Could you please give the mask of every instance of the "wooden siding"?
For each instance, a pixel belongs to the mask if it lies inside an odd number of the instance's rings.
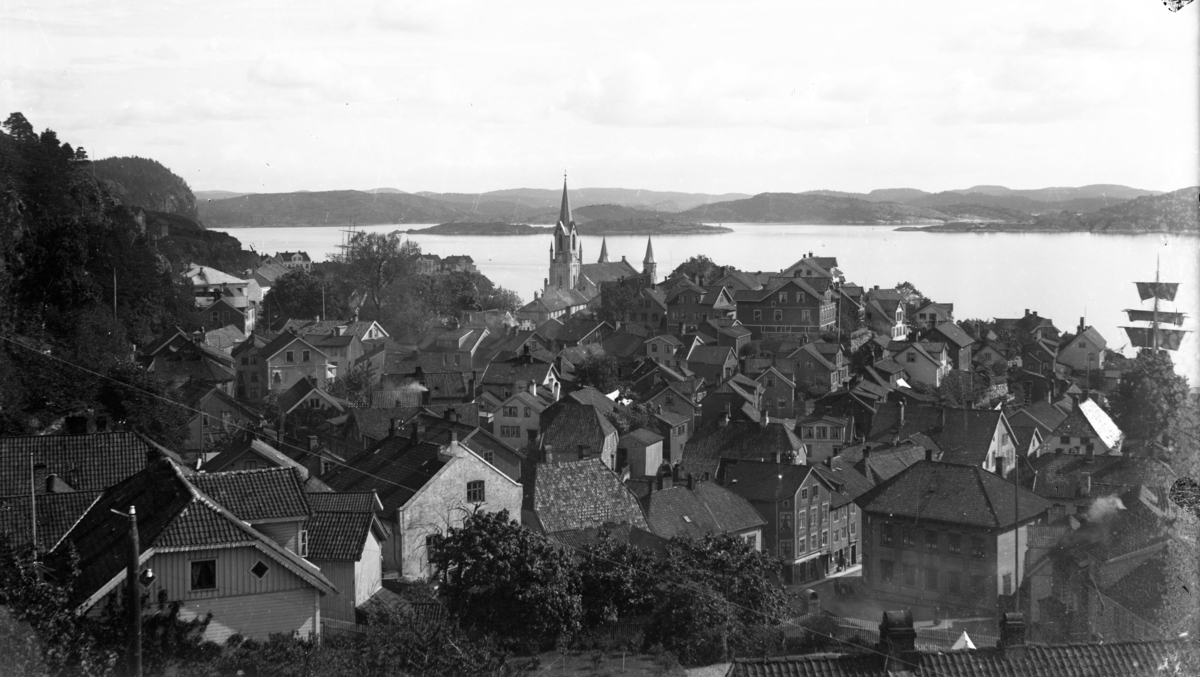
[[[354,603],[356,607],[364,602],[382,587],[382,546],[373,532],[368,534],[361,560],[354,563]],[[339,586],[339,590],[343,589]]]
[[[298,542],[298,535],[303,524],[301,520],[292,522],[262,523],[252,525],[256,530],[270,538],[280,545],[293,552],[297,552]]]
[[[338,590],[338,594],[323,596],[320,602],[321,612],[323,618],[352,623],[355,621],[355,563],[346,561],[313,560],[314,562]]]
[[[251,546],[154,554],[148,563],[157,577],[148,590],[151,599],[156,599],[160,590],[165,590],[169,601],[181,601],[189,614],[202,614],[212,610],[214,617],[207,636],[214,641],[222,641],[235,631],[250,637],[265,639],[272,632],[311,632],[318,603],[313,595],[320,596],[320,592],[284,566]],[[190,591],[190,564],[193,560],[216,559],[216,590]],[[260,560],[270,568],[260,580],[249,570]]]
[[[271,634],[281,633],[288,635],[295,633],[302,637],[310,637],[320,632],[319,591],[310,587],[302,589],[236,597],[226,597],[185,603],[180,610],[180,618],[187,619],[211,612],[213,616],[205,633],[205,639],[222,644],[235,633],[254,640],[267,640]]]

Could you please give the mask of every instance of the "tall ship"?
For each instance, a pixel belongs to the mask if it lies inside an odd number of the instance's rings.
[[[1149,326],[1123,326],[1133,347],[1154,352],[1161,350],[1179,351],[1182,340],[1190,330],[1179,329],[1183,324],[1187,314],[1173,310],[1165,310],[1160,307],[1162,300],[1173,304],[1179,287],[1179,282],[1165,282],[1160,280],[1159,268],[1156,264],[1156,273],[1154,282],[1135,282],[1142,303],[1153,299],[1152,309],[1125,309],[1130,322],[1149,323]]]

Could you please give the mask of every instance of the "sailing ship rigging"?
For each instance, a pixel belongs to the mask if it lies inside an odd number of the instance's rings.
[[[1153,299],[1153,310],[1125,309],[1130,322],[1149,322],[1151,326],[1122,326],[1134,347],[1153,351],[1164,350],[1179,350],[1181,342],[1189,330],[1169,328],[1162,326],[1168,324],[1178,327],[1182,325],[1187,315],[1183,312],[1160,310],[1160,301],[1174,302],[1179,286],[1179,282],[1161,282],[1159,269],[1156,264],[1156,273],[1154,282],[1135,282],[1141,301]]]

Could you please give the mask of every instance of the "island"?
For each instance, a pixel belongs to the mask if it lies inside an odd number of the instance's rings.
[[[733,232],[730,228],[676,220],[659,217],[641,217],[626,219],[594,219],[576,224],[581,235],[671,235],[713,234]],[[537,226],[526,224],[512,224],[504,222],[449,222],[426,228],[403,231],[408,234],[500,236],[511,235],[534,235],[552,232],[553,226]]]

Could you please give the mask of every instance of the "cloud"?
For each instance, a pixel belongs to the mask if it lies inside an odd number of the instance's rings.
[[[439,32],[444,23],[444,16],[441,12],[442,6],[438,3],[419,0],[415,1],[403,0],[378,0],[372,9],[371,14],[372,24],[378,28],[408,32],[423,33]]]
[[[249,119],[256,116],[242,101],[224,93],[205,89],[192,92],[179,100],[168,100],[161,98],[142,98],[121,102],[112,117],[113,124],[126,125],[145,123],[157,123],[200,122]]]
[[[335,100],[351,102],[371,99],[377,97],[377,90],[369,78],[363,74],[355,72],[339,61],[313,52],[294,50],[283,50],[269,53],[260,58],[248,72],[248,77],[253,83],[291,94],[304,100]]]
[[[798,130],[844,128],[867,124],[867,107],[855,100],[825,98],[804,83],[773,80],[752,72],[740,71],[721,62],[684,72],[672,72],[661,62],[643,51],[627,55],[601,74],[591,70],[567,92],[560,107],[597,124],[636,127],[766,127]]]

